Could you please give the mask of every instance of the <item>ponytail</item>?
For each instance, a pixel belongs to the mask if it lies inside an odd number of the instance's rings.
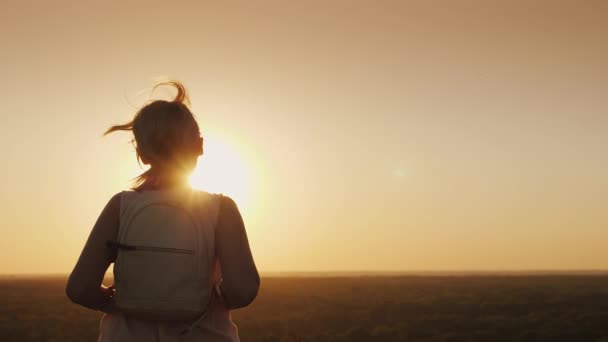
[[[131,121],[125,124],[119,125],[114,125],[104,132],[103,136],[105,136],[109,134],[110,133],[117,131],[132,131],[133,127],[133,121],[135,120],[131,120]]]
[[[188,106],[190,106],[190,102],[189,97],[187,94],[185,87],[181,82],[170,80],[172,81],[169,81],[161,82],[155,85],[152,89],[153,92],[157,87],[165,85],[175,87],[177,91],[177,93],[173,101],[174,102],[182,104]]]

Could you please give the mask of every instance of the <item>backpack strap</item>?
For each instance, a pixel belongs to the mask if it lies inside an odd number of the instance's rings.
[[[214,230],[215,231],[216,230],[219,223],[219,220],[221,213],[222,204],[224,196],[222,193],[220,193],[214,195],[214,202],[213,204],[215,207]]]
[[[120,221],[122,220],[125,209],[133,199],[139,192],[135,191],[120,191],[120,199],[119,222],[119,230],[114,240],[106,240],[106,246],[112,250],[115,254],[120,248],[131,249],[124,245],[123,245],[118,242],[120,237],[120,228],[121,224]]]

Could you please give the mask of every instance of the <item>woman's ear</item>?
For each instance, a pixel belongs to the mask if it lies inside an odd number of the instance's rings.
[[[138,148],[136,151],[141,161],[144,165],[150,165],[150,160],[143,155]]]

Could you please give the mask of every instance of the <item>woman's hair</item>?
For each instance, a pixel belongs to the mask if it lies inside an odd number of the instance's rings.
[[[173,101],[157,100],[149,103],[139,109],[131,121],[121,125],[114,125],[107,130],[104,135],[117,131],[132,131],[134,136],[133,142],[136,148],[138,161],[151,166],[148,170],[135,178],[133,188],[137,189],[148,183],[155,183],[159,181],[159,177],[177,173],[185,174],[192,170],[196,164],[196,157],[202,153],[202,143],[198,124],[189,108],[189,100],[184,85],[177,81],[167,81],[156,84],[152,90],[163,85],[176,87],[177,93]]]

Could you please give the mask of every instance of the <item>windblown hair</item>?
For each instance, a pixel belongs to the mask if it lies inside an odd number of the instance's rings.
[[[148,183],[154,183],[158,181],[159,177],[166,172],[178,172],[187,173],[193,167],[187,160],[197,159],[193,156],[203,153],[200,149],[200,134],[199,127],[194,116],[189,108],[190,102],[184,85],[177,81],[169,81],[156,84],[151,91],[162,85],[176,87],[177,93],[173,101],[157,100],[149,103],[139,109],[132,120],[124,124],[111,126],[103,135],[117,131],[132,131],[134,136],[133,143],[136,149],[138,162],[151,165],[149,169],[134,179],[133,189],[137,189]]]

